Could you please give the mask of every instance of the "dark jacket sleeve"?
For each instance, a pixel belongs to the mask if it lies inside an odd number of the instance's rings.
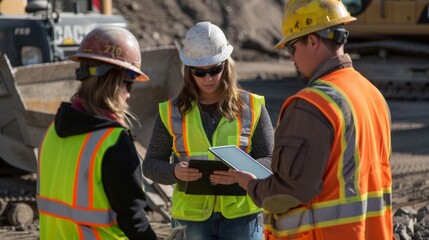
[[[278,209],[272,211],[280,212],[284,211],[301,203],[306,203],[319,194],[323,184],[323,173],[331,151],[331,146],[333,139],[333,127],[324,115],[314,106],[303,100],[299,99],[293,101],[285,110],[281,121],[275,132],[275,144],[273,153],[272,164],[273,175],[268,178],[260,180],[253,180],[249,183],[248,193],[258,206],[273,206]],[[285,203],[280,208],[278,201]],[[272,204],[265,204],[271,201],[272,199]],[[291,206],[286,206],[288,202]]]
[[[117,221],[120,228],[126,235],[130,239],[156,239],[156,236],[149,223],[145,209],[147,205],[146,201],[146,197],[142,189],[143,185],[143,178],[142,174],[141,163],[134,145],[130,137],[126,131],[123,131],[120,136],[116,144],[107,150],[103,158],[102,171],[102,178],[104,189],[108,198],[110,205],[117,215]]]

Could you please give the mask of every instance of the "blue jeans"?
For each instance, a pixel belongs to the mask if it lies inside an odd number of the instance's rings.
[[[250,215],[233,219],[228,219],[218,212],[214,212],[209,219],[202,221],[191,221],[172,219],[172,227],[174,227],[186,225],[185,236],[186,234],[186,240],[259,240],[263,239],[263,226],[262,213]]]

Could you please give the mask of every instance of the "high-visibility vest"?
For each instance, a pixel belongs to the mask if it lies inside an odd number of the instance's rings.
[[[116,223],[116,213],[112,210],[103,187],[102,180],[101,166],[103,157],[106,150],[117,142],[123,128],[107,128],[88,133],[64,138],[60,138],[56,133],[53,123],[48,129],[39,149],[37,203],[39,212],[40,240],[51,239],[79,239],[83,240],[102,239],[128,239]]]
[[[173,138],[173,154],[181,161],[188,161],[192,158],[199,159],[215,159],[214,155],[209,153],[208,149],[211,145],[204,131],[198,106],[194,102],[192,109],[183,117],[173,103],[173,99],[159,104],[159,110],[161,119],[164,124]],[[172,216],[177,219],[196,221],[203,221],[209,218],[213,212],[220,212],[227,218],[235,218],[257,213],[263,210],[256,206],[249,196],[227,196],[205,195],[192,195],[179,191],[175,184],[172,200]],[[212,142],[213,146],[235,145],[248,153],[252,150],[252,137],[261,113],[261,107],[264,103],[264,97],[248,93],[244,93],[240,96],[246,106],[237,119],[231,120],[222,117],[212,136]]]
[[[334,239],[361,240],[378,240],[393,239],[392,224],[392,214],[391,173],[389,160],[391,151],[390,132],[390,114],[385,101],[378,90],[367,80],[352,68],[345,68],[329,74],[316,81],[284,102],[281,113],[294,100],[299,98],[307,101],[315,106],[327,117],[334,129],[334,136],[331,153],[325,168],[323,178],[323,186],[319,195],[308,204],[301,205],[281,214],[274,214],[264,210],[264,229],[265,239],[305,239],[330,240]]]

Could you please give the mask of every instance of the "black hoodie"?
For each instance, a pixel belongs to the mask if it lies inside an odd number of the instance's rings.
[[[156,235],[152,229],[146,216],[145,207],[147,206],[145,194],[142,190],[143,178],[140,160],[129,131],[124,128],[116,143],[109,148],[104,154],[102,162],[102,178],[103,186],[112,209],[116,212],[118,225],[129,239],[156,239]],[[55,128],[56,132],[61,138],[65,138],[76,135],[89,133],[101,129],[116,127],[122,127],[118,122],[104,118],[93,116],[72,107],[70,103],[63,102],[60,107],[55,117]]]

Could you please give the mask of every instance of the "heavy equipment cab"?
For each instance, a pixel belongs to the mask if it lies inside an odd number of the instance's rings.
[[[111,1],[89,0],[80,0],[76,1],[68,0],[29,0],[22,12],[12,11],[7,11],[13,8],[16,9],[16,4],[20,0],[9,0],[16,3],[8,6],[8,0],[3,0],[0,9],[2,13],[0,16],[0,50],[3,54],[7,54],[12,66],[19,66],[40,63],[54,62],[66,60],[68,56],[73,54],[77,49],[81,41],[86,34],[96,26],[106,24],[114,24],[119,26],[128,27],[125,19],[121,16],[111,15]]]

